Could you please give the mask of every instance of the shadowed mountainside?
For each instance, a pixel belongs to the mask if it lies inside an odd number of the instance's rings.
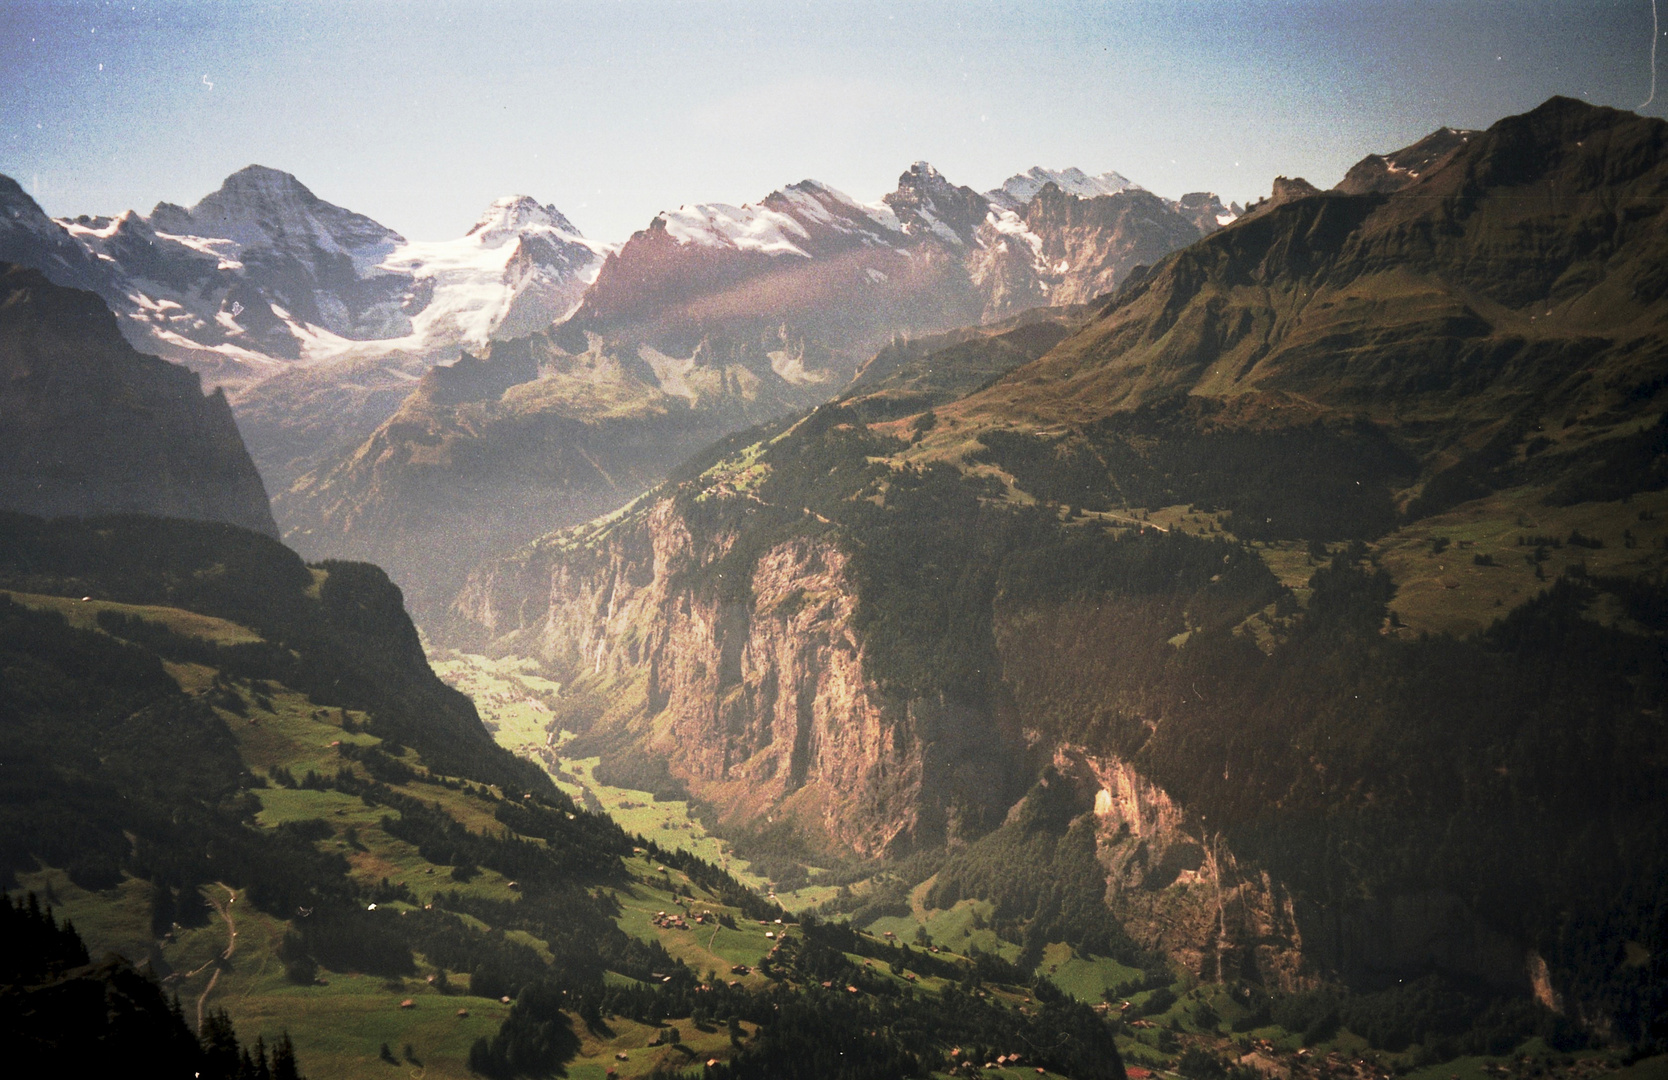
[[[53,285],[37,271],[0,263],[0,509],[47,515],[87,515],[129,511],[234,523],[275,536],[277,532],[261,480],[243,444],[224,394],[203,395],[198,375],[176,365],[135,351],[120,335],[114,317],[95,294]]]

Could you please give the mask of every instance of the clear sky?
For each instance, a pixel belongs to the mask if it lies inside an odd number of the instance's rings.
[[[1242,202],[1268,192],[1275,174],[1300,175],[1325,188],[1364,154],[1403,146],[1440,125],[1480,127],[1559,93],[1632,110],[1651,90],[1652,0],[1218,0],[1214,2],[647,2],[196,2],[46,3],[0,0],[0,172],[13,176],[53,215],[145,210],[162,200],[191,205],[237,168],[254,162],[293,172],[322,198],[367,214],[417,240],[460,236],[493,197],[521,192],[558,206],[590,237],[619,242],[662,209],[696,201],[746,202],[810,176],[867,201],[888,192],[909,162],[925,158],[952,180],[983,190],[1032,165],[1118,171],[1163,196],[1205,189]],[[1645,113],[1664,115],[1668,78]]]

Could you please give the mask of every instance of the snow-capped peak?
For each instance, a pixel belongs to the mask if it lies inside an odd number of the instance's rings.
[[[897,189],[882,200],[898,215],[903,230],[912,236],[933,235],[956,247],[973,243],[976,232],[988,212],[988,201],[970,189],[953,184],[926,161],[916,161],[899,178]]]
[[[681,244],[759,252],[768,255],[784,254],[811,257],[798,243],[810,237],[806,228],[792,216],[764,205],[744,204],[739,207],[721,203],[707,203],[682,206],[675,210],[662,212],[657,218],[669,236]]]
[[[97,290],[120,316],[125,334],[144,350],[202,368],[224,384],[263,377],[289,362],[311,362],[343,355],[439,356],[540,330],[571,311],[599,269],[609,249],[584,239],[560,211],[524,195],[506,196],[489,205],[467,235],[441,242],[411,242],[371,219],[320,199],[289,172],[252,165],[235,173],[192,207],[161,202],[148,214],[49,219],[15,181],[0,175],[0,258],[43,267],[64,283]]]
[[[1050,170],[1038,166],[1009,178],[1002,186],[985,194],[994,204],[1019,211],[1048,183],[1054,183],[1064,193],[1084,198],[1115,194],[1128,190],[1141,190],[1139,186],[1117,172],[1107,172],[1092,177],[1076,167],[1059,170]]]
[[[385,252],[404,242],[404,237],[369,218],[321,200],[290,173],[253,164],[228,176],[220,187],[188,210],[166,203],[158,204],[151,216],[152,227],[168,233],[233,240],[243,248],[303,243],[328,251],[337,250],[368,256],[374,248]]]
[[[494,246],[533,229],[551,229],[576,239],[582,234],[553,206],[539,204],[534,198],[524,195],[511,195],[498,198],[485,209],[467,235],[476,236],[489,246]]]

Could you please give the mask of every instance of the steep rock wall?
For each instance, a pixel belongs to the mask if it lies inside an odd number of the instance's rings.
[[[972,821],[985,821],[1010,788],[1018,732],[1005,714],[939,698],[909,700],[885,693],[868,674],[865,645],[854,626],[857,598],[847,554],[827,538],[798,537],[781,541],[753,560],[746,589],[716,587],[714,566],[736,540],[731,532],[697,536],[670,498],[582,534],[540,543],[475,574],[455,608],[497,649],[536,655],[572,685],[607,685],[615,700],[604,723],[631,728],[637,752],[660,755],[698,798],[716,807],[725,823],[759,832],[785,818],[809,840],[866,856],[889,855],[960,836]]]
[[[1098,857],[1107,870],[1106,903],[1138,945],[1162,952],[1208,981],[1241,979],[1286,991],[1301,990],[1317,981],[1314,966],[1305,960],[1303,936],[1292,896],[1265,871],[1243,869],[1220,836],[1207,831],[1166,793],[1117,756],[1093,753],[1068,743],[1055,749],[1053,767],[1093,796]]]
[[[1565,1005],[1545,962],[1536,950],[1485,923],[1454,895],[1431,891],[1351,899],[1327,905],[1295,896],[1265,869],[1242,866],[1226,841],[1125,760],[1066,743],[1054,749],[1053,766],[1094,802],[1098,857],[1107,870],[1106,904],[1137,942],[1183,964],[1204,980],[1244,980],[1290,992],[1329,977],[1370,985],[1437,969],[1508,992],[1531,994],[1548,1008],[1561,1013]]]

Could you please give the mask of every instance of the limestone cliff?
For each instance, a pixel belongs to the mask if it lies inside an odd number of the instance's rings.
[[[1207,981],[1246,981],[1289,992],[1311,987],[1324,978],[1371,983],[1434,969],[1459,975],[1479,984],[1533,996],[1550,1010],[1563,1012],[1563,1000],[1545,961],[1532,946],[1491,926],[1454,894],[1428,889],[1352,898],[1326,905],[1298,897],[1264,868],[1242,865],[1222,834],[1119,756],[1065,743],[1054,748],[1053,767],[1093,801],[1097,855],[1107,872],[1106,905],[1140,946],[1161,952]]]
[[[726,823],[744,831],[764,831],[779,821],[809,843],[873,857],[949,839],[1004,808],[1014,760],[1012,725],[943,697],[907,698],[883,691],[869,673],[867,648],[853,621],[858,601],[847,554],[831,537],[791,536],[759,553],[742,582],[723,582],[736,532],[694,530],[674,498],[663,498],[605,522],[549,538],[476,573],[456,606],[498,648],[537,655],[582,695],[585,687],[608,686],[615,702],[598,724],[632,740],[629,752],[660,755],[699,798],[717,807]]]
[[[851,537],[770,518],[770,504],[750,490],[753,446],[699,476],[697,499],[676,483],[608,518],[550,536],[476,572],[454,610],[454,636],[474,628],[474,646],[537,656],[566,686],[560,723],[581,729],[603,757],[661,761],[736,834],[764,837],[789,832],[825,851],[878,858],[932,845],[973,843],[1018,803],[1019,788],[1046,765],[1071,783],[1080,810],[1090,811],[1106,907],[1138,946],[1161,953],[1207,980],[1240,980],[1293,992],[1336,977],[1370,984],[1434,969],[1552,1001],[1559,985],[1526,939],[1505,932],[1461,896],[1429,884],[1336,896],[1306,893],[1232,849],[1226,831],[1112,749],[1094,749],[1031,723],[1050,707],[1039,684],[1068,685],[1087,695],[1078,712],[1098,702],[1143,708],[1103,667],[1140,669],[1147,637],[1164,646],[1170,627],[1159,605],[1110,605],[1101,624],[1067,604],[1050,620],[1004,614],[994,635],[1008,693],[983,704],[898,695],[878,679],[875,635],[865,633],[862,581]]]
[[[1207,829],[1160,788],[1116,755],[1098,755],[1068,743],[1055,749],[1053,765],[1064,776],[1093,793],[1098,858],[1107,869],[1106,903],[1136,943],[1167,955],[1207,981],[1243,980],[1289,992],[1304,988],[1316,982],[1316,966],[1307,961],[1294,899],[1265,870],[1243,869],[1220,835]]]

